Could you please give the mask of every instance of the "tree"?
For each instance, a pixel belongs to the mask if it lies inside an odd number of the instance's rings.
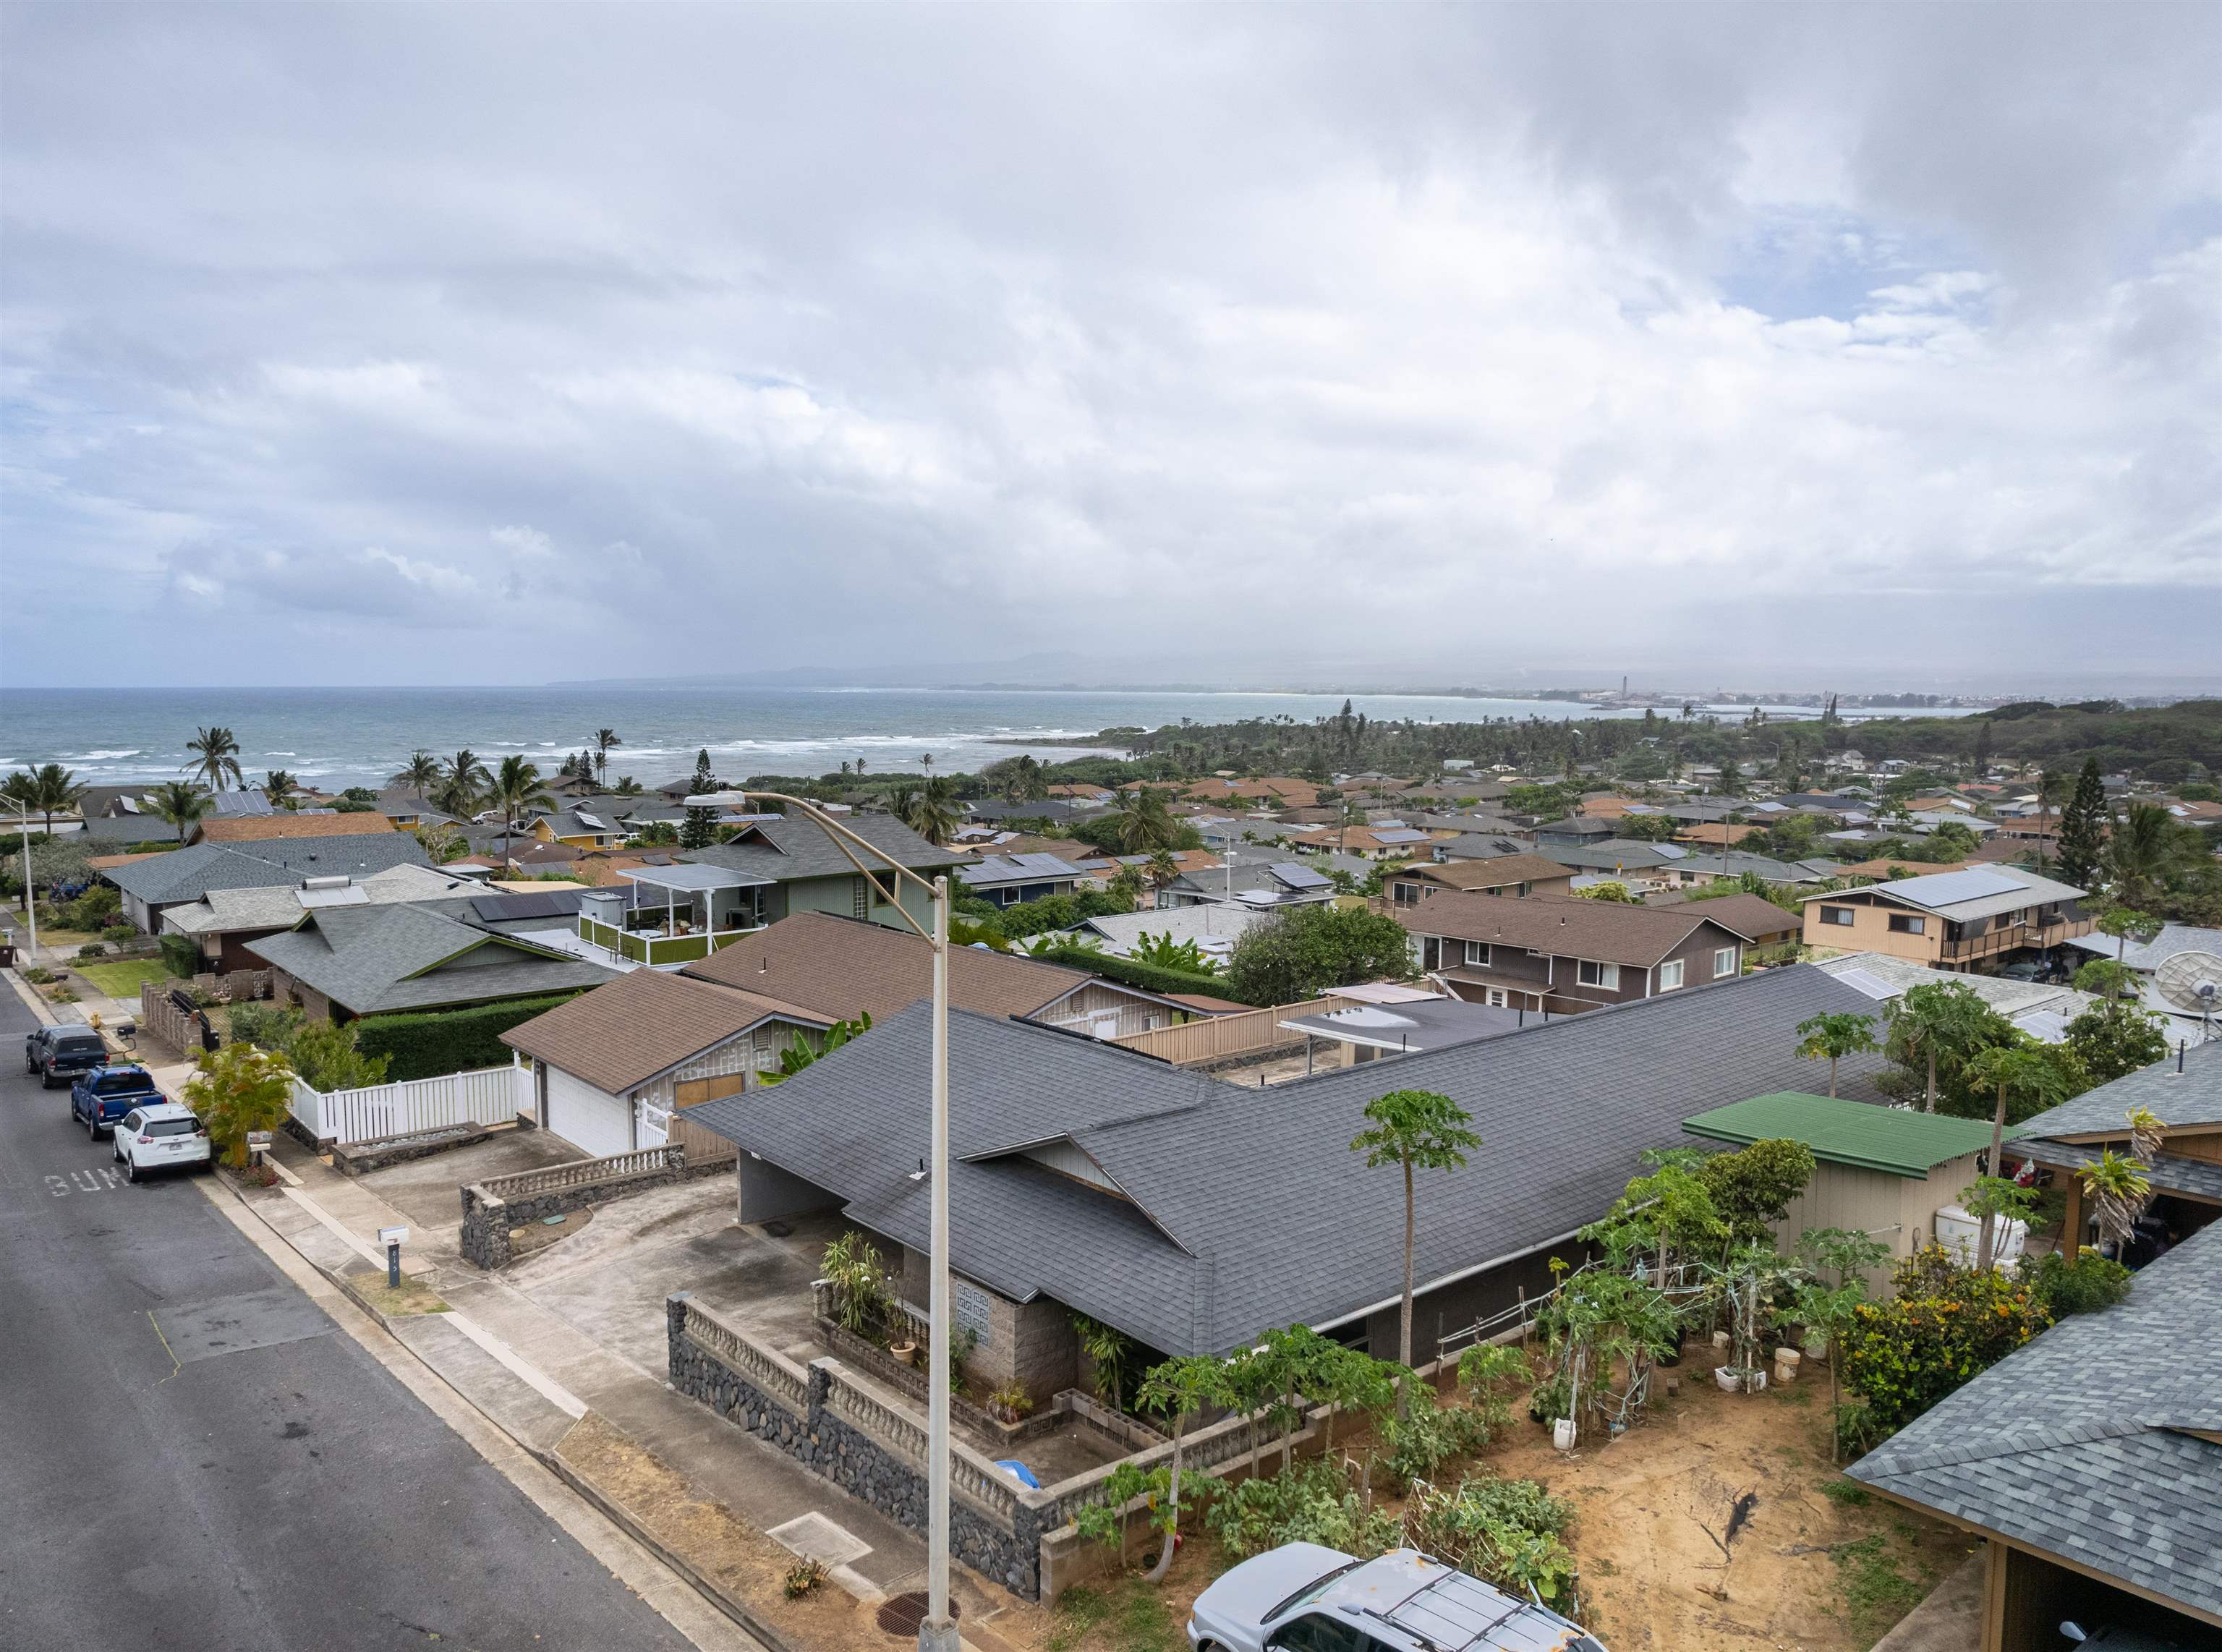
[[[1980,846],[1980,839],[1972,828],[1956,820],[1949,820],[1933,828],[1929,836],[1929,843],[1943,859],[1964,860]]]
[[[1141,868],[1130,864],[1121,865],[1119,870],[1108,881],[1107,887],[1108,891],[1124,901],[1129,909],[1139,908],[1146,881]]]
[[[298,794],[298,783],[289,772],[282,769],[273,769],[267,772],[263,788],[264,795],[274,808],[289,808],[295,807]]]
[[[1986,1174],[1958,1192],[1960,1207],[1982,1222],[1979,1254],[1993,1258],[1998,1249],[1995,1236],[2000,1224],[2033,1222],[2037,1209],[2036,1190],[1995,1174]]]
[[[928,776],[913,795],[905,823],[935,846],[944,846],[957,827],[959,814],[953,781],[948,776]]]
[[[444,821],[427,821],[416,827],[413,835],[435,865],[444,864],[460,857],[468,851],[468,845],[462,834],[452,825]]]
[[[537,766],[519,755],[514,754],[504,757],[492,785],[490,801],[501,810],[503,820],[502,860],[505,869],[509,864],[512,836],[521,815],[526,810],[538,806],[554,809],[555,801],[543,786]]]
[[[1865,1014],[1841,1012],[1819,1014],[1798,1024],[1798,1056],[1811,1060],[1827,1059],[1830,1064],[1829,1096],[1836,1097],[1838,1064],[1846,1056],[1874,1052],[1881,1048],[1874,1036],[1874,1018]]]
[[[205,1126],[213,1143],[235,1167],[247,1163],[248,1133],[274,1129],[290,1115],[294,1071],[286,1058],[248,1043],[232,1043],[206,1056],[184,1091],[184,1101]]]
[[[2115,1241],[2115,1260],[2125,1262],[2128,1242],[2151,1194],[2150,1185],[2137,1159],[2119,1156],[2107,1148],[2096,1163],[2081,1166],[2076,1173],[2084,1193],[2093,1201],[2093,1215],[2103,1240],[2110,1235]]]
[[[408,761],[389,778],[389,784],[401,788],[411,796],[428,800],[442,778],[442,765],[427,750],[414,750]]]
[[[1176,1547],[1177,1526],[1182,1503],[1180,1481],[1183,1470],[1185,1430],[1189,1418],[1207,1405],[1233,1404],[1234,1398],[1226,1361],[1208,1355],[1177,1358],[1152,1368],[1146,1377],[1138,1396],[1140,1404],[1170,1417],[1174,1429],[1165,1534],[1159,1558],[1148,1575],[1151,1581],[1161,1581],[1170,1567]]]
[[[1227,975],[1234,996],[1254,1004],[1299,1002],[1330,988],[1382,977],[1403,979],[1411,974],[1409,937],[1394,918],[1361,908],[1344,908],[1323,903],[1310,903],[1287,908],[1237,939],[1227,962]]]
[[[2114,906],[2103,912],[2095,925],[2099,931],[2118,940],[2117,964],[2125,963],[2126,943],[2132,939],[2143,945],[2158,936],[2163,926],[2160,919],[2125,906]]]
[[[2093,1085],[2109,1083],[2165,1058],[2169,1047],[2162,1018],[2128,996],[2108,996],[2066,1024],[2064,1040],[2080,1060]],[[2106,962],[2102,959],[2078,972],[2079,983],[2087,972]]]
[[[1576,891],[1577,897],[1607,903],[1642,905],[1641,898],[1631,893],[1625,883],[1604,882]]]
[[[9,801],[17,804],[26,812],[41,814],[45,828],[51,834],[54,813],[75,809],[86,788],[77,782],[73,772],[57,763],[46,763],[35,769],[26,769],[11,775],[2,788]]]
[[[171,781],[157,786],[148,794],[148,801],[159,818],[176,828],[179,844],[185,845],[190,829],[206,814],[210,805],[210,795],[198,785],[190,781]]]
[[[243,785],[243,775],[237,759],[241,746],[229,729],[221,725],[198,729],[195,737],[185,744],[194,760],[185,765],[184,773],[198,776],[211,792],[223,789],[223,782],[228,778],[235,786]]]
[[[2078,888],[2088,888],[2100,868],[2107,821],[2107,804],[2098,759],[2094,757],[2087,758],[2062,817],[2058,857],[2060,878]]]
[[[1732,1245],[1748,1246],[1768,1242],[1773,1224],[1786,1219],[1789,1204],[1808,1186],[1817,1166],[1811,1149],[1803,1143],[1787,1139],[1762,1139],[1736,1151],[1714,1154],[1699,1160],[1694,1174],[1727,1229]]]
[[[1215,972],[1215,965],[1203,956],[1196,941],[1193,939],[1175,943],[1169,933],[1160,935],[1139,934],[1130,954],[1137,964],[1190,974],[1208,974]]]
[[[1415,1228],[1415,1169],[1453,1171],[1465,1166],[1466,1151],[1481,1146],[1481,1138],[1466,1128],[1471,1117],[1447,1096],[1427,1090],[1399,1090],[1374,1099],[1363,1111],[1372,1126],[1353,1139],[1352,1151],[1364,1153],[1368,1169],[1394,1164],[1401,1169],[1405,1196],[1398,1363],[1409,1368],[1411,1363]]]
[[[438,784],[438,790],[430,798],[442,811],[458,817],[469,817],[480,808],[488,776],[485,764],[468,748],[458,751],[446,766]]]
[[[2100,867],[2113,898],[2125,905],[2150,910],[2163,904],[2169,884],[2202,853],[2205,845],[2195,831],[2188,832],[2165,808],[2150,803],[2131,802],[2108,835]]]
[[[1171,814],[1164,791],[1146,786],[1136,786],[1116,793],[1108,819],[1114,827],[1115,839],[1125,852],[1147,854],[1174,847],[1179,836],[1178,825]]]
[[[1995,1174],[1999,1165],[2004,1129],[2009,1121],[2010,1107],[2024,1118],[2066,1100],[2066,1089],[2058,1069],[2024,1034],[2018,1043],[1992,1046],[1980,1052],[1968,1062],[1966,1073],[1971,1084],[1994,1092],[1995,1099],[1991,1143],[1987,1164],[1990,1173]],[[1992,1266],[1992,1233],[1987,1222],[1983,1233],[1978,1266],[1986,1272]]]
[[[1146,874],[1152,889],[1161,891],[1181,876],[1181,870],[1177,859],[1170,849],[1159,848],[1151,852],[1145,864]]]
[[[1961,1063],[1973,1054],[1985,1037],[1994,1014],[1973,989],[1962,983],[1951,982],[1916,986],[1889,1003],[1885,1013],[1889,1027],[1885,1049],[1892,1059],[1909,1065],[1917,1059],[1926,1065],[1924,1112],[1936,1112],[1939,1058]]]
[[[623,740],[612,728],[603,727],[597,730],[593,738],[594,752],[593,767],[597,779],[606,774],[608,753],[624,744]]]
[[[641,795],[643,788],[639,782],[631,776],[622,776],[612,788],[612,795],[623,797],[632,797]]]

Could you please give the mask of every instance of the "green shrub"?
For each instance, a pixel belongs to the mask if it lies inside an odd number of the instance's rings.
[[[1571,1505],[1547,1495],[1535,1481],[1473,1475],[1453,1490],[1420,1486],[1408,1504],[1403,1523],[1405,1542],[1517,1597],[1531,1590],[1547,1605],[1570,1604],[1575,1563],[1560,1539],[1574,1517]]]
[[[158,936],[157,944],[165,965],[173,975],[190,978],[199,970],[201,958],[198,944],[190,937],[182,934],[165,933]]]
[[[1439,1403],[1430,1385],[1423,1381],[1411,1381],[1403,1413],[1389,1415],[1378,1427],[1386,1451],[1382,1462],[1392,1482],[1401,1490],[1432,1476],[1444,1462],[1480,1449],[1491,1437],[1491,1418],[1484,1413],[1461,1407],[1445,1408]]]
[[[2118,1303],[2126,1295],[2131,1277],[2130,1269],[2088,1247],[2082,1249],[2071,1265],[2056,1249],[2036,1259],[2024,1255],[2018,1266],[2021,1278],[2035,1290],[2056,1321],[2074,1314],[2095,1311]]]
[[[131,942],[136,938],[138,932],[129,923],[110,923],[101,929],[99,933],[101,939],[107,942],[121,945]]]
[[[1222,977],[1165,970],[1075,945],[1052,947],[1033,954],[1044,961],[1095,974],[1138,988],[1165,995],[1189,994],[1250,1002]]]
[[[1221,1493],[1204,1520],[1230,1555],[1240,1560],[1292,1542],[1312,1542],[1361,1558],[1371,1558],[1399,1546],[1403,1537],[1399,1523],[1384,1511],[1365,1509],[1359,1496],[1335,1465],[1315,1460],[1273,1477],[1256,1476]]]
[[[252,1044],[268,1052],[284,1053],[304,1020],[302,1012],[272,1002],[247,1002],[233,1004],[229,1013],[229,1035],[230,1042]]]
[[[500,1034],[570,1000],[574,992],[454,1010],[367,1016],[357,1025],[357,1046],[366,1057],[387,1057],[389,1081],[399,1082],[506,1064],[512,1053],[500,1040]]]
[[[298,1076],[311,1088],[324,1093],[384,1084],[391,1060],[386,1055],[366,1056],[359,1048],[358,1030],[364,1023],[359,1021],[342,1026],[320,1019],[303,1021],[292,1033],[284,1049]]]
[[[1893,1274],[1892,1300],[1857,1305],[1844,1332],[1838,1354],[1843,1388],[1867,1407],[1862,1426],[1884,1435],[1905,1425],[2051,1324],[2053,1313],[2030,1282],[2008,1276],[1960,1268],[1943,1247],[1930,1244],[1902,1262]]]
[[[75,957],[80,960],[105,957],[110,949],[99,941],[83,943],[78,948]]]

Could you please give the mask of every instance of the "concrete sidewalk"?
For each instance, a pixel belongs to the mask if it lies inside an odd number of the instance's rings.
[[[285,1241],[378,1316],[392,1335],[480,1411],[660,1551],[677,1569],[728,1593],[754,1633],[801,1651],[863,1644],[878,1637],[870,1614],[885,1597],[925,1587],[926,1553],[923,1540],[702,1407],[552,1310],[456,1257],[452,1226],[422,1227],[431,1209],[412,1196],[419,1222],[386,1201],[368,1181],[346,1178],[282,1134],[274,1157],[283,1179],[278,1188],[239,1190],[235,1196]],[[954,1569],[967,1643],[984,1652],[1007,1652],[992,1625],[1002,1618],[1020,1645],[1037,1640],[1043,1614],[958,1567]],[[842,1595],[797,1604],[785,1602],[779,1584],[798,1555],[823,1561]],[[386,1292],[379,1228],[410,1226],[400,1296]]]

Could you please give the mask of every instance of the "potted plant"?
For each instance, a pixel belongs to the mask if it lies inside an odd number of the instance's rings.
[[[917,1354],[917,1344],[906,1334],[898,1334],[890,1347],[890,1352],[898,1361],[906,1366],[913,1365]]]
[[[987,1397],[984,1407],[995,1420],[1007,1425],[1015,1425],[1023,1421],[1034,1409],[1033,1398],[1023,1385],[1013,1382],[996,1389]]]

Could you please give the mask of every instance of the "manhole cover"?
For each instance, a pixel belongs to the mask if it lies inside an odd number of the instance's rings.
[[[927,1595],[922,1592],[913,1592],[893,1597],[880,1606],[876,1615],[877,1626],[888,1635],[904,1637],[915,1637],[925,1619],[927,1609]],[[952,1598],[948,1608],[952,1620],[961,1618],[961,1603]]]

